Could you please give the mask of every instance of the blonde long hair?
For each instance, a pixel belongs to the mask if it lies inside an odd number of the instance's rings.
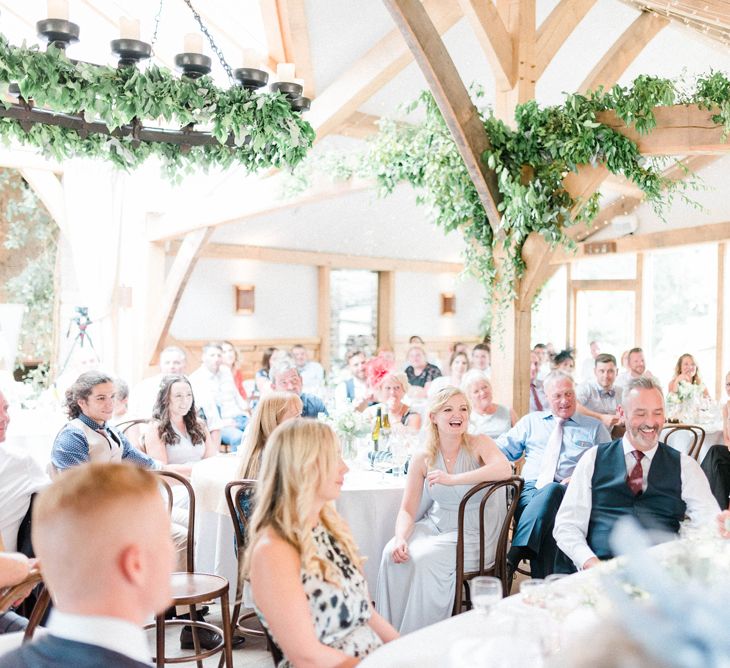
[[[290,410],[296,407],[300,414],[302,409],[302,402],[299,396],[291,392],[273,391],[261,399],[252,418],[240,456],[237,478],[256,479],[258,476],[265,444],[271,434]]]
[[[439,453],[440,443],[440,439],[437,426],[432,420],[432,416],[442,410],[449,400],[456,396],[462,396],[467,404],[469,413],[467,421],[471,412],[471,405],[465,392],[459,388],[452,386],[447,386],[435,394],[429,403],[427,411],[429,418],[429,425],[426,432],[425,450],[426,452],[426,465],[430,468],[435,462]],[[467,437],[465,432],[462,437],[461,447],[469,449]]]
[[[338,438],[329,426],[312,419],[296,418],[279,425],[271,435],[264,451],[254,502],[254,510],[251,522],[251,536],[243,564],[244,577],[248,576],[252,551],[264,531],[269,527],[300,554],[302,568],[308,573],[321,575],[324,580],[337,585],[341,585],[341,573],[331,562],[318,556],[308,519],[313,509],[317,493],[324,479],[331,474],[340,461],[340,450]],[[355,566],[361,568],[362,561],[348,527],[336,511],[333,503],[326,503],[320,511],[319,520],[339,544]]]

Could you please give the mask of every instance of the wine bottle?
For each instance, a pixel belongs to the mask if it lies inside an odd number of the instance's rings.
[[[378,407],[375,419],[372,430],[372,434],[373,446],[375,452],[377,452],[379,447],[379,442],[382,425],[382,411],[380,407]]]

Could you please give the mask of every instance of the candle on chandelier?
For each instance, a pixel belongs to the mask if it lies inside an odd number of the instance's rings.
[[[140,40],[140,19],[132,19],[125,17],[120,17],[119,21],[120,39],[125,39]]]
[[[184,40],[183,53],[193,53],[202,54],[203,50],[203,42],[202,35],[195,33],[189,33],[184,35]]]
[[[279,82],[293,82],[295,75],[295,64],[291,63],[279,63],[277,66],[277,78]]]
[[[255,49],[243,49],[243,63],[242,67],[246,68],[255,69],[262,69],[262,65],[263,57],[261,53]]]
[[[58,19],[68,21],[69,17],[69,5],[68,0],[47,0],[47,17],[50,19]]]

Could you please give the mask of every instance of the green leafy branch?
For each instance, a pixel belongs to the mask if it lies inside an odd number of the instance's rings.
[[[209,76],[194,80],[176,77],[166,69],[151,65],[144,70],[133,68],[115,68],[70,61],[63,52],[52,47],[42,53],[37,47],[14,47],[0,34],[0,84],[17,83],[23,100],[32,100],[36,107],[73,115],[83,114],[86,121],[101,121],[111,131],[138,122],[177,129],[195,125],[197,129],[209,130],[218,143],[202,146],[189,146],[158,142],[142,142],[130,136],[120,137],[91,134],[82,137],[76,130],[55,126],[36,124],[25,130],[18,119],[0,118],[0,137],[35,146],[59,160],[78,155],[106,159],[125,169],[134,169],[151,156],[158,157],[168,175],[175,176],[195,168],[242,166],[251,172],[270,167],[292,167],[302,160],[312,146],[315,134],[310,124],[291,108],[286,98],[279,93],[254,93],[237,86],[226,90],[216,87]],[[234,146],[226,145],[232,136]],[[0,101],[7,109],[11,103]]]

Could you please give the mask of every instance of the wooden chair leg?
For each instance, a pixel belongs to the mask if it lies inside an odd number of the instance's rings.
[[[225,657],[226,668],[233,668],[232,647],[232,636],[233,634],[230,615],[229,600],[228,592],[225,590],[221,596],[221,603],[222,621],[221,625],[224,636],[224,644],[223,653]]]
[[[199,630],[197,626],[191,625],[192,636],[195,654],[199,656],[201,649],[199,634]],[[193,605],[189,605],[189,613],[191,622],[197,621],[196,607]],[[203,668],[203,662],[199,658],[196,662],[197,668]]]
[[[45,586],[42,585],[36,601],[29,618],[28,624],[24,633],[23,640],[24,643],[31,640],[36,629],[46,612],[50,604],[50,594]]]
[[[156,664],[157,668],[164,668],[165,656],[165,624],[164,615],[158,615],[156,619]]]

